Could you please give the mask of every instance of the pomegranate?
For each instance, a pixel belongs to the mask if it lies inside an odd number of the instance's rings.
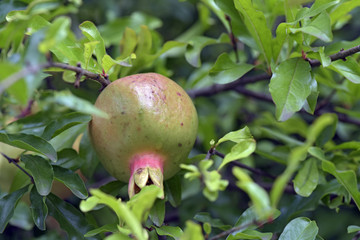
[[[95,106],[108,114],[109,120],[94,115],[89,125],[89,131],[91,140],[100,160],[107,171],[120,181],[129,182],[128,191],[130,198],[146,185],[153,184],[163,189],[163,180],[170,178],[180,170],[179,166],[187,157],[195,142],[198,125],[198,119],[196,110],[189,96],[178,84],[166,77],[155,73],[146,73],[128,76],[117,80],[108,85],[97,98]]]

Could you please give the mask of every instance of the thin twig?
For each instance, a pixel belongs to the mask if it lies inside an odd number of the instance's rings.
[[[209,240],[216,240],[224,238],[230,234],[247,228],[255,224],[259,227],[260,227],[269,222],[273,220],[271,219],[266,220],[268,221],[259,222],[253,221],[249,223],[243,225],[237,226],[225,231],[218,234],[208,239]]]
[[[18,160],[14,159],[15,158],[10,158],[10,157],[3,153],[1,153],[8,161],[9,163],[13,163],[13,164],[27,175],[30,179],[32,183],[33,184],[34,184],[34,180],[32,176],[24,169],[18,164]]]
[[[265,176],[272,179],[276,179],[276,177],[270,174],[259,169],[256,169],[239,162],[235,161],[234,160],[231,164],[247,170],[255,174]],[[216,155],[222,158],[226,157],[225,156],[224,154],[220,152],[215,149],[214,150],[214,155]]]
[[[239,60],[238,51],[237,40],[234,35],[232,28],[232,25],[230,16],[226,15],[226,17],[225,17],[229,24],[229,29],[230,27],[229,34],[229,38],[230,36],[232,46],[235,54],[236,61],[238,64]]]
[[[211,96],[225,91],[236,90],[237,87],[240,86],[244,87],[246,84],[253,83],[264,80],[270,80],[272,75],[266,74],[261,74],[253,76],[244,76],[232,82],[225,84],[214,84],[210,86],[202,88],[189,90],[188,93],[190,97],[194,98],[202,96]],[[346,57],[354,54],[360,51],[360,45],[356,46],[347,50],[342,50],[334,54],[329,56],[332,62],[341,59],[345,60]],[[305,57],[305,59],[309,62],[312,67],[317,67],[321,65],[321,62],[318,60],[312,60]]]
[[[77,76],[84,76],[91,79],[95,80],[102,84],[103,88],[110,84],[110,81],[102,76],[101,74],[94,73],[77,66],[73,66],[63,63],[53,62],[49,61],[49,62],[44,64],[33,66],[33,65],[25,67],[20,71],[12,75],[11,75],[2,81],[0,85],[0,94],[13,84],[30,74],[34,74],[44,69],[55,68],[61,68],[61,69],[73,71],[77,73]]]
[[[360,52],[360,45],[359,45],[352,48],[345,50],[341,50],[338,52],[329,56],[332,61],[341,60],[339,59],[346,60],[346,56],[347,57],[354,54],[358,52]],[[321,65],[321,63],[319,60],[315,60],[307,59],[312,67],[317,67]]]
[[[189,90],[187,93],[192,98],[194,98],[202,96],[211,96],[224,91],[233,90],[239,85],[243,86],[247,84],[258,82],[259,81],[268,80],[272,77],[268,74],[257,74],[259,75],[249,76],[244,76],[232,82],[225,84],[214,84],[210,86],[202,88]]]

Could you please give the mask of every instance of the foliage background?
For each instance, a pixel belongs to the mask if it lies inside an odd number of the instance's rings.
[[[186,167],[173,179],[165,184],[177,186],[181,181],[182,189],[166,190],[170,197],[166,203],[158,203],[159,209],[165,204],[165,210],[153,210],[151,219],[146,222],[148,227],[156,225],[154,217],[163,218],[167,225],[178,226],[194,237],[198,230],[189,226],[189,219],[201,225],[205,236],[211,224],[211,237],[239,224],[239,218],[250,205],[280,210],[282,214],[272,222],[268,218],[260,228],[253,227],[260,222],[251,221],[242,231],[253,229],[272,234],[273,239],[277,239],[292,219],[305,216],[308,228],[304,232],[318,231],[307,239],[358,239],[356,226],[349,232],[348,225],[360,225],[360,215],[354,199],[358,194],[360,134],[359,95],[359,54],[350,56],[353,65],[343,71],[335,67],[312,68],[311,75],[317,82],[315,93],[319,109],[301,110],[295,107],[291,110],[296,113],[288,119],[281,119],[271,98],[269,88],[269,78],[249,84],[236,91],[211,92],[194,98],[200,121],[198,139],[187,163],[194,164],[195,169],[191,179],[191,169]],[[158,72],[170,77],[187,90],[192,97],[197,95],[196,89],[234,81],[246,73],[249,77],[274,72],[278,64],[292,58],[301,59],[303,50],[310,59],[319,59],[323,65],[326,58],[321,56],[321,46],[325,46],[325,56],[359,45],[360,22],[356,18],[360,13],[357,1],[316,1],[324,10],[301,20],[303,24],[290,26],[299,29],[323,13],[333,17],[337,7],[345,6],[344,14],[330,24],[331,35],[324,30],[315,37],[304,30],[285,33],[289,38],[283,48],[279,62],[267,64],[266,59],[242,22],[244,17],[231,18],[233,33],[238,40],[236,53],[229,36],[229,23],[224,17],[224,10],[213,6],[227,5],[233,1],[180,1],[172,0],[144,1],[100,1],[90,0],[82,1],[16,1],[2,0],[0,4],[0,15],[1,81],[22,69],[46,63],[51,55],[54,60],[75,66],[78,61],[60,53],[56,46],[71,39],[82,46],[89,41],[79,25],[86,21],[94,22],[103,39],[107,54],[122,62],[109,71],[111,79],[138,72]],[[53,68],[51,72],[43,73],[26,72],[23,80],[10,88],[1,96],[1,141],[10,144],[5,135],[24,142],[17,133],[24,133],[42,137],[55,148],[60,163],[50,163],[53,168],[57,165],[72,172],[80,168],[87,180],[85,190],[79,179],[70,180],[72,193],[60,184],[52,187],[52,192],[74,205],[78,214],[81,200],[87,197],[87,189],[99,187],[113,180],[98,162],[86,137],[76,140],[86,129],[90,114],[96,111],[87,102],[94,103],[101,87],[96,81],[82,79],[80,88],[74,88],[75,73],[62,72]],[[34,206],[45,206],[23,197],[15,210],[15,214],[1,235],[0,239],[61,239],[65,230],[74,237],[78,236],[76,231],[64,225],[62,229],[49,217],[46,222],[46,232],[39,229],[32,219]],[[255,152],[227,165],[219,171],[222,180],[229,181],[226,191],[220,186],[223,182],[216,177],[205,180],[205,175],[216,171],[223,160],[220,154],[213,154],[214,164],[209,170],[201,167],[201,161],[220,138],[245,126],[249,128],[256,142]],[[264,15],[273,38],[277,35],[277,27],[288,18],[283,2],[311,7],[312,1],[265,1],[251,1]],[[1,206],[3,210],[9,201],[5,196],[29,184],[31,180],[4,159],[1,164]],[[86,233],[95,225],[99,227],[117,220],[116,215],[107,207],[86,213],[86,223],[79,223]],[[124,54],[124,46],[130,46],[132,41],[149,41],[153,41],[147,55],[138,50],[135,60]],[[39,15],[53,23],[58,19],[58,27],[28,33],[30,20]],[[275,191],[273,185],[277,177],[288,171],[292,156],[297,161],[282,194],[282,190]],[[101,190],[127,201],[125,183],[114,182]],[[54,209],[61,209],[63,202],[49,195],[46,201],[49,213],[60,222],[74,224],[56,216]],[[333,163],[338,173],[348,171],[351,176],[340,185],[339,178],[325,170],[324,163],[328,160]],[[240,163],[249,167],[246,176],[251,176],[250,180],[234,176],[232,169]],[[95,48],[88,70],[100,74],[99,58]],[[215,148],[224,155],[230,153],[235,141],[231,139]],[[126,27],[132,28],[141,37],[124,41]],[[35,7],[29,12],[12,15],[13,19],[9,21],[9,11],[28,9],[31,4]],[[0,150],[15,158],[21,153],[4,146]],[[252,238],[241,235],[230,239],[260,239],[255,233],[247,232]],[[31,172],[31,160],[21,157],[23,167]],[[302,189],[294,189],[292,179],[300,177]],[[61,181],[61,175],[55,171],[55,180],[66,184],[68,180]],[[177,41],[167,49],[162,48],[166,41]],[[316,153],[320,148],[326,156],[324,161]],[[3,213],[0,217],[3,226],[9,220]],[[216,189],[207,194],[202,191],[212,186]],[[265,199],[257,187],[267,190]],[[244,184],[241,191],[237,184],[240,178]],[[35,214],[39,222],[46,217]],[[212,68],[217,61],[220,71]],[[45,150],[35,147],[43,155]],[[306,98],[309,104],[317,102]],[[237,151],[240,156],[246,148]],[[9,125],[16,117],[20,120]],[[80,110],[83,114],[70,114]],[[193,239],[184,235],[180,239]],[[22,147],[13,141],[12,146]],[[127,68],[125,62],[134,65]],[[36,151],[23,146],[24,150]],[[154,230],[149,232],[155,239]],[[17,172],[15,178],[10,171]],[[300,89],[293,95],[300,95]],[[261,239],[271,239],[266,235]],[[44,171],[37,176],[43,177]],[[296,232],[296,227],[290,230]]]

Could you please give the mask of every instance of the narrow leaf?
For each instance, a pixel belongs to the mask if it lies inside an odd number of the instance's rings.
[[[74,95],[69,91],[58,91],[60,92],[55,92],[53,97],[48,98],[48,103],[54,102],[55,103],[62,105],[79,112],[81,113],[88,114],[93,114],[104,118],[108,118],[108,114],[95,107],[94,105],[87,101]]]
[[[54,175],[57,180],[63,183],[78,197],[82,199],[83,199],[87,198],[88,194],[87,190],[84,183],[78,174],[68,169],[63,168],[58,166],[53,166],[54,171]]]
[[[229,163],[233,161],[247,157],[253,153],[255,151],[256,147],[256,143],[254,139],[250,139],[248,140],[244,140],[236,144],[236,145],[232,147],[230,153],[226,154],[225,157],[222,162],[218,169],[219,170],[224,166]]]
[[[48,209],[46,204],[45,203],[46,198],[38,193],[35,187],[33,187],[30,193],[30,199],[31,205],[30,207],[33,220],[37,227],[41,230],[46,230],[45,220],[46,220],[48,213]]]
[[[163,225],[164,226],[159,227],[155,227],[155,229],[158,235],[163,236],[168,236],[172,237],[176,240],[180,240],[179,239],[183,233],[182,229],[179,227]]]
[[[267,23],[265,18],[264,13],[254,8],[251,0],[242,0],[240,1],[234,1],[236,9],[243,15],[245,24],[252,37],[253,37],[260,51],[264,56],[266,60],[268,66],[270,66],[272,59],[272,35],[270,30],[267,26]]]

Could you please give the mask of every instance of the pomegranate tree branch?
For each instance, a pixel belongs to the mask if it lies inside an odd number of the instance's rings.
[[[202,96],[211,96],[221,92],[232,90],[238,86],[240,85],[243,86],[250,83],[253,83],[264,80],[268,80],[272,77],[268,74],[258,74],[260,75],[248,76],[244,76],[232,82],[225,84],[214,84],[210,86],[202,88],[196,89],[192,89],[188,91],[187,90],[188,95],[192,98],[194,98]]]
[[[265,221],[260,222],[254,221],[241,225],[237,226],[223,232],[219,233],[219,234],[212,237],[207,240],[215,240],[222,239],[226,237],[230,234],[241,230],[244,230],[253,225],[258,225],[256,226],[261,227],[265,224],[272,221],[271,217],[270,219],[269,219]]]
[[[347,57],[354,54],[358,52],[360,52],[360,45],[359,45],[352,48],[345,50],[341,50],[338,52],[329,56],[331,60],[331,61],[335,61],[341,59],[346,60],[346,56]],[[305,59],[308,61],[312,67],[317,67],[321,65],[321,62],[318,60]]]
[[[271,76],[270,74],[266,73],[252,76],[244,76],[232,82],[225,84],[214,84],[210,86],[202,88],[187,90],[190,97],[194,98],[202,96],[211,96],[225,91],[236,90],[237,87],[242,86],[242,87],[248,84],[253,83],[264,80],[270,80]],[[351,48],[346,50],[342,50],[336,53],[329,56],[332,62],[341,59],[345,60],[346,57],[354,54],[360,51],[360,45]],[[317,67],[321,65],[321,63],[319,60],[315,60],[304,58],[309,62],[312,67]]]
[[[7,159],[9,163],[12,163],[23,172],[30,178],[32,184],[34,184],[34,180],[32,176],[23,168],[18,164],[18,160],[13,158],[11,158],[5,154],[3,153],[0,154],[4,156],[3,157]]]
[[[32,66],[28,66],[24,68],[20,71],[15,73],[16,74],[11,75],[2,81],[0,85],[0,94],[13,84],[23,78],[30,74],[35,74],[42,70],[52,68],[59,68],[75,72],[77,76],[84,76],[87,78],[89,78],[99,82],[103,87],[105,87],[110,84],[110,81],[102,76],[101,74],[94,73],[90,71],[84,69],[79,66],[72,66],[64,63],[52,62],[50,61],[44,64]]]

